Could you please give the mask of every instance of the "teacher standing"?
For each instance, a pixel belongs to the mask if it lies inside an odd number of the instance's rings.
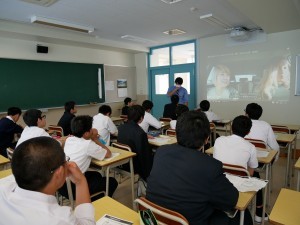
[[[179,104],[183,104],[187,106],[188,106],[188,95],[187,91],[183,86],[182,88],[183,79],[181,77],[177,77],[175,80],[175,85],[170,87],[169,88],[167,94],[167,95],[171,97],[173,95],[178,95],[179,97]]]

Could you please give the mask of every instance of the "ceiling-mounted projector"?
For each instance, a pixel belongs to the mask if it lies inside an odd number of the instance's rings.
[[[236,27],[232,29],[230,33],[230,37],[235,40],[238,41],[244,41],[249,39],[250,35],[250,33],[248,29],[243,27]]]

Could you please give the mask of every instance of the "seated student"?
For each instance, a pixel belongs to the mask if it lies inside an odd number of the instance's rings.
[[[46,115],[42,115],[42,111],[41,111],[37,109],[28,109],[23,115],[23,119],[26,125],[27,125],[24,129],[19,140],[18,141],[16,147],[26,140],[36,137],[42,136],[51,137],[43,128],[46,126]]]
[[[127,96],[124,100],[124,103],[125,105],[122,109],[121,115],[128,115],[128,108],[133,105],[132,99],[128,97]]]
[[[271,149],[279,151],[279,146],[276,140],[276,138],[271,126],[271,125],[264,121],[259,120],[263,112],[263,110],[261,106],[256,103],[251,103],[249,104],[248,104],[245,110],[246,115],[250,118],[252,122],[252,126],[250,132],[246,137],[247,138],[263,140],[269,147]],[[277,160],[279,156],[279,154],[278,153],[277,156]]]
[[[185,112],[189,111],[189,108],[185,105],[181,104],[177,104],[179,105],[177,106],[175,111],[177,118],[183,114]],[[177,120],[171,120],[170,123],[170,127],[171,129],[175,129],[176,127]]]
[[[171,118],[172,120],[176,120],[177,118],[175,111],[179,101],[179,99],[178,95],[172,95],[171,98],[171,103],[167,104],[164,106],[163,117],[166,118]]]
[[[93,118],[89,116],[77,116],[72,120],[71,124],[71,128],[73,136],[69,137],[65,142],[64,151],[70,158],[70,160],[75,162],[85,176],[87,180],[89,187],[89,191],[91,195],[106,190],[106,178],[101,176],[100,172],[94,171],[87,171],[90,166],[92,158],[103,160],[104,158],[111,157],[111,151],[104,145],[99,141],[98,134],[97,130],[92,128]],[[112,196],[118,185],[117,181],[113,178],[109,177],[109,191],[108,195]],[[65,184],[60,192],[63,196],[67,196],[67,189]],[[101,196],[96,196],[93,200],[97,199]],[[71,189],[75,189],[74,184]]]
[[[71,131],[71,120],[74,118],[76,113],[77,113],[76,103],[73,101],[68,101],[70,102],[66,102],[64,108],[65,108],[65,112],[64,113],[60,119],[57,125],[62,127],[64,134],[64,136],[69,136],[67,135],[72,134]]]
[[[139,124],[142,129],[147,133],[149,130],[149,126],[154,127],[156,129],[160,129],[161,127],[161,123],[153,116],[150,113],[153,107],[153,105],[152,101],[148,100],[145,100],[142,104],[143,109],[144,107],[145,113],[144,118],[142,122]]]
[[[100,106],[98,111],[99,113],[93,117],[93,123],[92,127],[96,129],[97,129],[98,132],[102,141],[103,141],[106,146],[109,146],[110,144],[110,134],[115,135],[117,135],[118,130],[114,123],[112,121],[110,117],[112,112],[111,107],[107,105],[103,105],[101,106]]]
[[[239,213],[232,219],[227,216],[223,211],[231,210],[236,206],[239,195],[238,191],[229,181],[225,176],[221,162],[205,154],[200,151],[208,140],[210,133],[210,128],[209,121],[203,112],[188,111],[177,118],[176,133],[178,144],[165,145],[157,149],[155,156],[152,170],[148,179],[148,184],[146,198],[159,205],[180,213],[188,219],[190,225],[228,225],[239,224]],[[252,224],[251,214],[246,209],[245,218],[245,224]]]
[[[0,180],[0,196],[1,206],[0,215],[2,224],[23,224],[38,225],[42,224],[61,225],[87,224],[95,225],[94,214],[94,208],[91,202],[87,183],[85,178],[77,166],[74,162],[68,162],[68,159],[59,143],[53,139],[44,137],[36,137],[28,140],[19,145],[14,152],[11,165],[14,178],[11,176]],[[74,212],[70,207],[59,205],[55,197],[55,193],[64,183],[67,175],[76,186],[76,205]]]
[[[0,154],[4,156],[5,157],[7,157],[7,153],[6,150],[8,147],[15,148],[16,143],[13,143],[15,134],[21,134],[23,130],[21,126],[16,123],[19,119],[19,118],[22,113],[20,108],[14,107],[10,107],[7,112],[7,116],[1,119],[0,122]]]
[[[243,138],[249,133],[252,126],[252,121],[246,116],[241,115],[235,118],[232,123],[232,129],[233,135],[229,136],[222,136],[216,139],[214,149],[213,157],[225,163],[238,165],[242,166],[249,171],[250,175],[259,178],[259,174],[253,170],[258,167],[258,163],[255,146],[248,141]],[[262,221],[262,209],[263,205],[262,190],[257,192],[256,209],[255,221],[259,223]],[[264,220],[268,220],[268,215],[266,215]]]
[[[152,167],[153,157],[152,150],[148,142],[147,134],[144,131],[139,125],[143,120],[145,113],[145,111],[142,106],[138,105],[134,105],[129,108],[128,113],[128,122],[118,127],[118,142],[129,145],[132,151],[138,154],[133,158],[134,171],[139,174],[142,179],[146,182]],[[123,167],[125,170],[129,170],[129,168]]]
[[[201,111],[205,113],[210,123],[211,122],[214,120],[220,120],[220,117],[213,112],[208,110],[210,109],[210,102],[208,100],[205,100],[201,101],[199,105],[201,110]]]

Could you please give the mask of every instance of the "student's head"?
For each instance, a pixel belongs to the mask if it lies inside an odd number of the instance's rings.
[[[131,98],[127,97],[124,99],[124,104],[127,106],[131,106],[133,103]]]
[[[176,107],[175,111],[175,115],[176,113],[177,118],[183,114],[185,112],[189,111],[189,109],[186,105],[182,104],[180,104]]]
[[[57,189],[63,185],[65,181],[66,173],[65,165],[66,159],[65,154],[62,148],[59,143],[55,140],[51,138],[47,137],[36,137],[23,142],[15,150],[12,159],[11,165],[13,174],[18,185],[20,187],[27,190],[36,191],[42,191],[49,182],[52,181],[57,185]]]
[[[210,102],[208,100],[205,100],[201,101],[199,105],[201,110],[201,111],[205,112],[209,110],[210,108]]]
[[[21,116],[22,112],[20,108],[16,107],[10,107],[9,109],[8,107],[7,114],[7,115],[11,117],[14,121],[15,122],[17,122],[18,121],[20,116]]]
[[[130,107],[129,106],[128,113],[128,120],[131,121],[135,121],[133,122],[138,123],[142,122],[143,119],[145,114],[145,111],[143,107],[139,105],[134,105]]]
[[[77,111],[76,107],[76,103],[73,101],[69,101],[65,103],[65,111],[70,113],[75,114]]]
[[[183,79],[181,77],[177,77],[175,80],[175,84],[178,85],[182,85],[183,83]]]
[[[195,149],[199,149],[204,146],[203,145],[207,143],[208,138],[210,134],[210,124],[204,112],[189,111],[184,113],[177,119],[176,128],[176,135],[178,143],[178,144],[189,148]]]
[[[102,105],[101,107],[100,105],[98,112],[104,115],[109,116],[111,115],[112,111],[111,107],[108,105]]]
[[[245,110],[247,116],[251,119],[258,120],[261,116],[263,112],[263,110],[261,106],[256,103],[251,103],[249,104],[248,104]]]
[[[151,110],[153,107],[153,102],[149,100],[145,100],[144,102],[143,100],[142,107],[143,107],[145,111],[151,111]]]
[[[230,83],[230,78],[231,74],[229,69],[227,66],[223,65],[216,65],[218,66],[214,66],[210,72],[207,83],[210,84],[214,84],[216,88],[223,88],[227,87]]]
[[[91,134],[93,119],[91,116],[87,115],[83,115],[75,117],[74,117],[71,122],[71,130],[73,135],[80,138],[84,136],[84,135],[89,137],[86,138],[90,138]]]
[[[171,101],[172,103],[177,105],[179,101],[179,96],[177,95],[172,95],[171,97]]]
[[[252,122],[250,118],[244,115],[240,115],[235,118],[232,123],[232,130],[233,134],[237,135],[241,137],[244,137],[249,133],[252,126]]]
[[[30,127],[31,126],[37,126],[41,128],[45,127],[46,125],[46,115],[42,115],[42,111],[37,109],[28,109],[23,115],[23,119],[26,125]]]

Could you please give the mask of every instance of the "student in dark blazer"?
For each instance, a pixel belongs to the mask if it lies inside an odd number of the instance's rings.
[[[1,119],[0,122],[0,154],[4,156],[4,157],[8,157],[7,156],[6,148],[11,147],[11,148],[15,148],[16,143],[17,142],[13,143],[15,133],[16,134],[21,134],[23,130],[23,128],[19,125],[15,123],[19,120],[19,119],[22,113],[20,108],[16,107],[10,107],[7,112],[7,116]]]
[[[223,211],[234,209],[236,205],[239,195],[238,191],[229,181],[224,174],[221,162],[201,152],[201,150],[207,141],[210,134],[210,129],[209,122],[205,114],[201,112],[190,111],[184,113],[178,118],[176,128],[176,133],[178,144],[168,145],[163,146],[157,149],[155,156],[152,170],[148,179],[148,184],[146,198],[159,205],[178,212],[185,216],[191,225],[231,225],[239,224],[239,219],[237,214],[232,220]],[[251,214],[247,211],[245,215],[245,224],[252,224]]]
[[[70,101],[65,103],[65,111],[61,118],[60,119],[58,123],[58,126],[61,126],[63,130],[64,134],[64,136],[66,136],[70,134],[72,134],[71,127],[71,122],[73,118],[74,118],[76,113],[77,113],[76,104],[74,101]]]
[[[167,104],[164,106],[163,117],[166,118],[171,118],[172,120],[176,120],[177,118],[175,111],[179,101],[179,99],[178,95],[172,95],[171,98],[171,103]]]

